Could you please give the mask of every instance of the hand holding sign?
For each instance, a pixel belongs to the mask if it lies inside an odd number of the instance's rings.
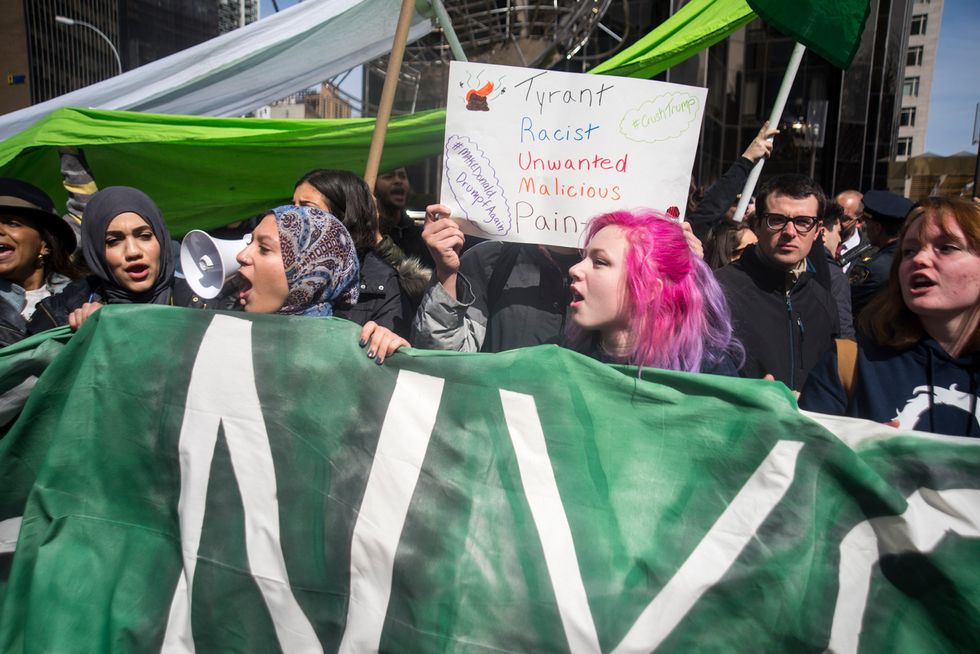
[[[460,266],[460,260],[459,256],[465,240],[465,235],[454,220],[449,219],[453,210],[445,204],[429,205],[426,209],[425,225],[423,229],[422,236],[431,254],[436,267],[436,278],[444,287],[451,297],[456,298],[456,275]]]

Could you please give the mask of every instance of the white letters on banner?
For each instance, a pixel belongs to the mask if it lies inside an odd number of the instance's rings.
[[[520,242],[579,247],[584,226],[592,216],[616,209],[648,207],[683,218],[707,89],[653,81],[482,64],[453,62],[450,68],[441,202],[450,206],[466,232],[481,237]]]

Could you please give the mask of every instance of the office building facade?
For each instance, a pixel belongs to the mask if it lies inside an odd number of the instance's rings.
[[[212,0],[205,2],[194,0],[0,0],[0,64],[3,76],[0,80],[0,114],[38,103],[101,81],[118,74],[120,66],[112,49],[117,50],[123,71],[149,63],[217,36],[222,25],[231,22],[230,15],[234,12],[235,22],[231,29],[237,28],[243,17],[246,23],[259,19],[259,0]],[[56,21],[59,16],[73,20],[75,24]]]
[[[904,78],[902,83],[901,102],[899,113],[898,132],[894,154],[896,161],[902,161],[925,152],[926,133],[934,67],[935,63],[943,8],[943,0],[912,0],[908,26],[908,41],[905,55]]]

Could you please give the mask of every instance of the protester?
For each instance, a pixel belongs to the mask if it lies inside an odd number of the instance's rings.
[[[899,233],[900,246],[894,258],[886,290],[875,298],[861,315],[857,344],[847,351],[843,342],[826,354],[810,376],[800,398],[801,409],[887,422],[904,429],[914,429],[961,436],[980,436],[978,401],[980,362],[980,206],[960,199],[931,197],[914,206]]]
[[[827,264],[827,272],[830,282],[830,290],[837,304],[839,323],[838,334],[842,337],[854,337],[854,330],[851,309],[851,289],[847,278],[833,254],[837,250],[840,240],[840,221],[844,218],[843,207],[833,202],[829,202],[823,215],[820,235],[823,240],[823,250]],[[808,269],[812,274],[816,270],[808,265]],[[813,260],[812,255],[807,262]]]
[[[738,348],[732,337],[731,320],[723,294],[708,266],[692,252],[680,224],[650,209],[607,213],[593,218],[586,228],[584,258],[571,268],[571,323],[565,331],[564,345],[605,362],[696,372],[737,375],[737,366],[730,351]]]
[[[428,290],[416,315],[411,340],[416,347],[443,350],[496,352],[557,341],[564,330],[570,299],[568,269],[581,259],[576,249],[490,241],[481,243],[461,254],[465,236],[455,221],[448,218],[453,211],[449,206],[437,204],[428,206],[423,236],[436,263],[435,280]]]
[[[858,317],[865,306],[888,282],[891,262],[898,245],[898,233],[906,216],[912,207],[911,201],[890,191],[868,191],[863,197],[865,213],[864,220],[868,239],[874,247],[868,250],[854,262],[849,270],[848,275],[851,286],[851,302],[853,316]]]
[[[843,221],[847,219],[842,206],[834,202],[829,202],[822,218],[822,225],[821,234],[823,242],[829,261],[833,262],[839,268],[841,267],[840,263],[835,254],[839,249],[842,241],[841,234],[841,225]]]
[[[268,213],[254,230],[250,244],[238,254],[239,270],[239,301],[247,312],[326,317],[333,315],[333,306],[355,306],[359,296],[359,264],[353,238],[340,221],[317,207],[299,206],[281,206]],[[367,355],[379,364],[400,347],[409,345],[408,341],[373,321],[369,321],[361,328],[360,345],[367,348]]]
[[[378,205],[381,234],[390,238],[394,245],[406,255],[417,258],[427,269],[434,269],[434,263],[422,235],[422,231],[408,215],[406,211],[407,203],[411,193],[411,187],[406,168],[401,167],[381,174],[376,179],[374,190]]]
[[[725,218],[734,216],[734,206],[738,201],[749,174],[758,161],[771,155],[774,145],[769,139],[778,134],[778,130],[770,128],[767,120],[743,153],[716,183],[706,192],[694,211],[687,214],[687,220],[691,225],[696,236],[702,240],[707,240],[710,230]],[[754,212],[754,207],[751,202],[743,219],[748,220]]]
[[[31,332],[29,323],[34,317],[41,300],[60,294],[82,271],[71,262],[71,255],[77,244],[72,228],[56,214],[52,200],[40,189],[23,181],[0,177],[0,298],[0,346],[5,346],[23,339]]]
[[[175,253],[168,229],[157,206],[145,193],[132,187],[116,186],[96,192],[87,203],[81,225],[81,250],[92,274],[71,284],[60,294],[44,300],[39,307],[45,314],[36,316],[31,326],[32,333],[68,323],[75,330],[93,313],[105,304],[133,304],[142,303],[207,308],[207,304],[193,294],[184,280],[174,277]]]
[[[841,221],[840,235],[841,239],[839,247],[832,252],[844,271],[848,272],[853,262],[867,253],[873,246],[868,240],[863,230],[864,207],[862,194],[855,190],[846,190],[836,195],[835,202],[843,209],[844,217]]]
[[[315,316],[331,316],[334,303],[355,304],[359,294],[357,282],[359,270],[357,255],[351,235],[336,218],[315,207],[280,206],[267,213],[254,230],[251,241],[236,257],[240,267],[239,301],[246,312]]]
[[[759,242],[747,248],[741,259],[715,272],[732,312],[735,335],[745,348],[746,362],[742,371],[745,376],[759,378],[770,375],[795,390],[801,389],[807,375],[823,353],[831,347],[840,327],[836,304],[830,293],[807,272],[806,258],[817,238],[826,200],[822,189],[808,177],[800,175],[781,175],[766,181],[757,193],[759,209],[751,223]]]
[[[362,324],[372,321],[393,331],[404,337],[410,334],[413,312],[409,300],[402,292],[398,271],[378,253],[377,246],[382,239],[378,226],[378,213],[372,193],[364,180],[349,171],[318,169],[306,173],[295,186],[292,202],[298,206],[313,206],[331,214],[340,220],[351,234],[360,264],[359,297],[355,305],[334,305],[334,315]]]
[[[736,222],[726,217],[711,228],[704,245],[706,263],[713,269],[718,269],[739,259],[746,248],[759,241],[747,222]]]

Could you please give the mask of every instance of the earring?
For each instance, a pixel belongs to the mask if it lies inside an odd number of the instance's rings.
[[[44,254],[39,252],[37,256],[36,261],[37,265],[42,266],[44,265]]]

